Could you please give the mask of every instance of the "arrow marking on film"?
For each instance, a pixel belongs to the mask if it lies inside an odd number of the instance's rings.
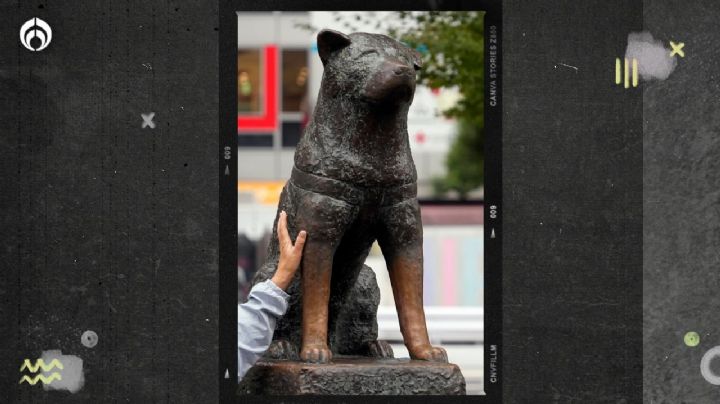
[[[496,236],[495,237],[495,232],[494,227],[491,231],[491,238],[495,238]]]
[[[226,369],[225,375],[224,377],[225,379],[229,379],[230,378],[229,373],[229,369]]]
[[[229,167],[227,164],[225,170],[225,175],[229,175],[230,172]]]

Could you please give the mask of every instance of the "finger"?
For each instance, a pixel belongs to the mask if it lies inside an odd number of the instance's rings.
[[[285,211],[281,211],[280,216],[278,221],[278,225],[277,232],[280,245],[285,245],[290,243],[290,239],[287,228],[287,216]]]
[[[306,241],[307,235],[306,231],[302,230],[304,231],[301,231],[296,239],[294,247],[296,251],[302,251],[303,248]]]

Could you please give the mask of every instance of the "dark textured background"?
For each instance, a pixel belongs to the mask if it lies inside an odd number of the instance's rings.
[[[189,2],[65,2],[0,2],[0,141],[2,232],[0,299],[0,390],[3,402],[216,402],[217,393],[218,149],[217,4]],[[701,355],[717,343],[718,182],[718,7],[710,2],[645,2],[645,28],[661,39],[685,41],[687,55],[667,81],[642,85],[644,90],[622,90],[612,84],[614,58],[623,55],[628,32],[643,29],[639,2],[538,2],[511,0],[504,4],[504,294],[503,385],[507,402],[717,402],[720,390],[699,377]],[[22,358],[35,358],[45,349],[61,349],[85,360],[85,388],[75,395],[17,384]],[[51,46],[33,55],[18,44],[17,28],[33,15],[47,20],[55,32]],[[79,343],[84,330],[96,330],[100,343],[90,350]],[[681,335],[692,330],[702,334],[699,348],[684,347]],[[141,112],[156,111],[156,130],[141,129]],[[642,314],[642,272],[644,267],[645,320]],[[644,347],[645,373],[640,368]]]
[[[0,7],[0,110],[1,154],[2,280],[0,286],[0,403],[60,402],[211,403],[217,400],[218,143],[217,10],[216,3],[127,1],[119,2],[74,1],[70,2],[4,1]],[[46,349],[60,349],[84,360],[85,387],[74,395],[19,383],[22,358],[36,359]],[[24,21],[35,16],[45,19],[53,28],[53,42],[43,52],[33,53],[20,46],[17,32]],[[100,340],[92,350],[81,345],[80,336],[86,330],[96,331]],[[155,111],[156,129],[141,129],[141,112]]]
[[[624,55],[628,32],[642,30],[642,3],[616,0],[599,2],[559,1],[550,2],[506,1],[503,8],[504,36],[503,199],[504,203],[503,266],[503,388],[505,401],[516,403],[641,403],[642,371],[642,101],[640,88],[626,90],[614,85],[614,59]]]
[[[700,374],[700,361],[705,352],[720,344],[720,15],[720,4],[709,0],[688,2],[674,1],[644,1],[645,29],[663,41],[685,42],[685,56],[667,80],[646,85],[643,96],[644,140],[644,317],[644,373],[645,401],[649,403],[720,403],[720,387],[709,384]],[[701,335],[700,345],[693,348],[687,347],[682,340],[687,331],[694,331]],[[710,366],[716,375],[720,375],[720,358]]]

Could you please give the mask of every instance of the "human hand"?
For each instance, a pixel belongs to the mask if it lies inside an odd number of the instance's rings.
[[[281,211],[277,228],[277,234],[279,243],[280,255],[278,266],[272,280],[281,289],[286,290],[290,284],[301,262],[303,248],[306,240],[307,234],[304,230],[299,232],[294,245],[287,229],[287,215],[285,211]]]

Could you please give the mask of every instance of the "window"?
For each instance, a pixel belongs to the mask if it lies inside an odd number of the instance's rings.
[[[268,148],[272,147],[273,143],[273,133],[267,134],[245,133],[238,136],[238,147],[257,147]]]
[[[238,79],[237,81],[238,85],[237,93],[238,99],[238,114],[248,115],[249,114],[257,114],[262,113],[263,106],[261,96],[262,92],[261,82],[262,72],[261,74],[262,64],[260,49],[238,49],[238,67],[237,71]]]
[[[307,50],[282,50],[282,112],[303,112],[304,102],[306,102],[308,75]]]
[[[288,147],[295,148],[299,142],[300,138],[302,134],[301,122],[285,121],[282,124],[282,146],[286,148]]]
[[[237,83],[238,111],[238,147],[291,148],[296,147],[302,135],[302,130],[310,115],[310,109],[307,95],[309,77],[308,50],[295,48],[283,49],[272,43],[261,48],[239,48],[238,53]]]

